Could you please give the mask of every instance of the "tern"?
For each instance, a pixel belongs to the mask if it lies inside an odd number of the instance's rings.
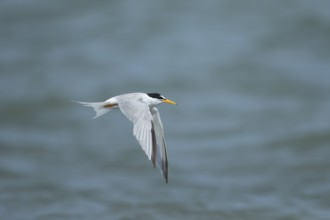
[[[136,138],[150,161],[152,161],[154,167],[158,166],[166,181],[168,184],[168,163],[167,148],[164,135],[164,131],[159,112],[155,106],[161,103],[176,104],[175,102],[168,99],[158,93],[129,93],[112,97],[103,102],[76,102],[92,108],[95,110],[95,119],[103,115],[112,109],[119,108],[124,115],[133,123],[133,134]]]

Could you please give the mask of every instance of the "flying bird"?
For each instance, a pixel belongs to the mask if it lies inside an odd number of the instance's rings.
[[[127,93],[129,94],[124,94],[113,97],[103,102],[76,102],[87,106],[92,107],[95,111],[96,114],[94,118],[98,118],[112,109],[119,108],[124,115],[133,123],[133,134],[136,138],[150,161],[152,161],[154,167],[158,166],[166,181],[168,184],[168,162],[167,149],[165,140],[163,127],[158,110],[155,106],[161,103],[177,104],[158,93]]]

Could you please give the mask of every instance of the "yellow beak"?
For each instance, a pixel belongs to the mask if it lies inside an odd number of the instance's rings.
[[[170,104],[172,104],[176,105],[177,103],[168,99],[164,99],[163,101],[162,99],[162,102]]]

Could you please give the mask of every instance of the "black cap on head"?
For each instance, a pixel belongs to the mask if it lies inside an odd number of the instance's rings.
[[[154,98],[162,100],[165,99],[161,94],[157,93],[147,93],[148,96]]]

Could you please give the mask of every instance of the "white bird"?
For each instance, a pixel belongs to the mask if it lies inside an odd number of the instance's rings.
[[[134,124],[133,134],[136,138],[149,159],[153,162],[154,167],[158,166],[165,179],[166,183],[168,183],[168,164],[167,149],[165,140],[163,127],[158,110],[155,106],[161,103],[176,104],[176,103],[166,98],[158,93],[131,93],[127,94],[124,94],[113,97],[103,102],[76,102],[87,106],[92,107],[96,113],[95,118],[99,117],[114,108],[119,108],[124,115]]]

